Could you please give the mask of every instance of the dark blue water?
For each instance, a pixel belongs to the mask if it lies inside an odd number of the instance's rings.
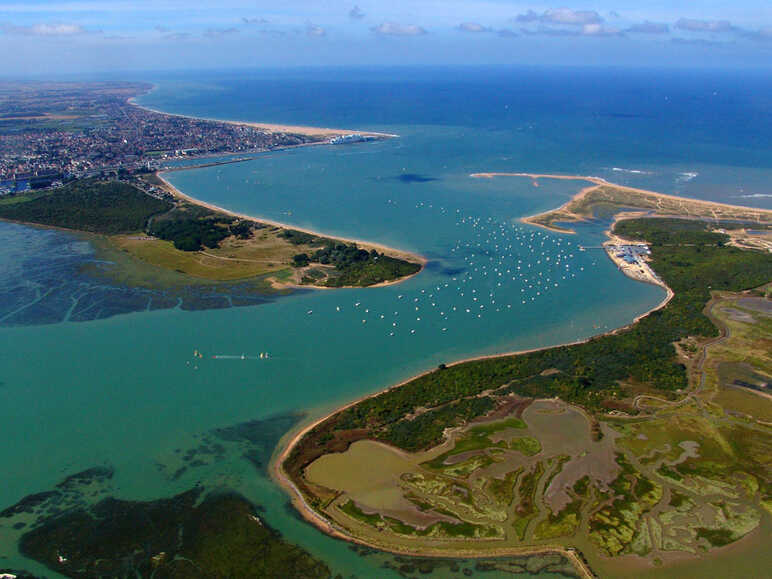
[[[45,303],[45,326],[13,313],[13,327],[0,328],[0,418],[6,430],[6,444],[0,446],[5,481],[0,487],[0,509],[28,494],[49,489],[69,474],[103,463],[116,468],[110,494],[135,500],[165,497],[199,483],[209,488],[233,488],[266,507],[265,520],[347,576],[396,576],[382,569],[383,556],[362,557],[298,520],[286,506],[286,496],[245,458],[240,446],[177,477],[179,458],[173,450],[194,448],[215,429],[257,419],[273,424],[271,417],[299,411],[313,415],[437,365],[472,355],[548,345],[579,338],[626,323],[658,302],[663,292],[623,277],[601,253],[577,251],[577,244],[598,245],[605,223],[588,224],[575,237],[543,232],[518,224],[518,217],[560,205],[581,185],[576,182],[545,182],[537,189],[527,180],[474,181],[467,174],[477,171],[517,171],[599,175],[610,180],[661,191],[763,207],[772,207],[772,104],[769,78],[722,73],[686,74],[587,70],[439,69],[183,75],[152,79],[160,83],[141,103],[171,112],[218,118],[379,130],[401,134],[399,139],[353,146],[308,148],[267,154],[245,163],[174,173],[169,178],[187,193],[225,207],[341,235],[379,241],[424,253],[432,260],[425,272],[401,285],[377,289],[308,292],[249,307],[187,311],[181,308],[154,310],[143,295],[135,308],[110,309],[133,288],[120,288],[90,277],[81,265],[94,260],[93,247],[71,235],[0,223],[0,302]],[[193,348],[222,355],[271,351],[276,357],[264,365],[204,361],[190,365]],[[0,554],[10,566],[38,569],[15,553],[16,530],[0,524]],[[269,456],[277,434],[269,427],[260,452]],[[78,295],[101,287],[90,308]],[[66,316],[73,311],[104,312],[91,318]]]
[[[514,140],[511,155],[522,156],[532,171],[585,173],[604,166],[710,164],[755,168],[772,168],[772,77],[759,73],[664,71],[627,71],[616,69],[424,69],[335,70],[253,74],[213,73],[204,78],[163,78],[158,89],[140,100],[149,106],[170,106],[180,113],[237,119],[269,122],[378,129],[395,125],[434,125],[461,126],[520,134],[528,138]]]

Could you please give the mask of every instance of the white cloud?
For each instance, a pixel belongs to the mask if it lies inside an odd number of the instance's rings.
[[[457,29],[464,32],[478,33],[483,32],[491,32],[492,29],[475,22],[465,22],[458,25]]]
[[[559,8],[538,12],[530,10],[515,17],[515,21],[527,26],[521,29],[522,33],[529,35],[570,36],[579,36],[598,37],[619,36],[624,33],[616,27],[609,27],[604,24],[604,18],[595,10],[574,10],[566,8]]]
[[[306,27],[306,35],[310,37],[322,37],[326,36],[326,31],[323,27],[309,23]]]
[[[427,32],[423,27],[415,25],[405,25],[393,22],[385,22],[370,29],[377,34],[389,36],[419,36],[427,34]]]
[[[550,25],[581,26],[599,24],[604,21],[598,12],[591,10],[579,10],[577,11],[565,8],[547,10],[541,13],[531,10],[516,17],[516,21],[523,23],[537,22]]]
[[[74,36],[86,34],[89,32],[80,25],[67,23],[41,23],[28,26],[20,26],[9,24],[0,25],[0,31],[6,34],[13,35],[36,36],[45,37],[68,36]]]
[[[586,24],[580,27],[551,27],[542,25],[535,29],[523,28],[521,30],[522,34],[535,36],[540,35],[562,37],[616,37],[625,36],[622,30],[600,24]]]
[[[602,23],[604,19],[595,11],[576,11],[564,8],[554,10],[547,10],[542,16],[542,22],[553,24],[572,25],[581,26],[594,25]]]
[[[598,37],[603,36],[616,36],[621,35],[621,32],[618,28],[608,27],[598,23],[590,23],[582,26],[580,33],[583,36],[594,36]]]

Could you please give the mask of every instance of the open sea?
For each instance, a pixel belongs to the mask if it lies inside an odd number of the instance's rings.
[[[114,468],[113,480],[69,497],[73,505],[111,496],[139,501],[167,497],[199,484],[210,490],[233,489],[265,508],[264,520],[346,577],[399,577],[382,566],[394,558],[383,553],[363,555],[301,521],[267,473],[269,458],[286,432],[350,400],[381,389],[437,365],[472,356],[546,346],[580,339],[626,324],[664,299],[663,290],[625,278],[599,248],[607,222],[582,224],[575,235],[556,234],[520,224],[518,218],[558,206],[579,190],[582,182],[501,178],[485,181],[468,177],[473,172],[522,172],[591,175],[645,189],[772,209],[772,78],[750,73],[542,69],[461,69],[447,68],[179,74],[141,77],[158,85],[139,103],[169,112],[223,119],[346,128],[397,133],[400,138],[352,145],[310,147],[262,154],[252,161],[170,173],[166,177],[186,194],[233,210],[339,236],[364,239],[420,253],[430,261],[424,272],[402,284],[382,288],[297,292],[252,305],[226,307],[244,300],[192,300],[117,286],[87,273],[97,254],[89,242],[72,234],[0,222],[0,421],[2,425],[0,511],[30,494],[49,490],[69,475],[98,465]],[[0,566],[55,575],[17,554],[16,543],[23,530],[0,523]],[[433,576],[458,576],[445,569]]]

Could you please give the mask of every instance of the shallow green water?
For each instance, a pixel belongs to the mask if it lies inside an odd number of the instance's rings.
[[[101,463],[115,466],[114,493],[125,498],[150,499],[183,490],[200,481],[208,487],[234,487],[268,509],[265,519],[288,537],[325,558],[335,570],[372,576],[375,557],[363,558],[299,521],[286,508],[286,497],[236,452],[215,464],[190,469],[177,480],[169,480],[175,461],[174,449],[196,446],[195,436],[220,427],[291,411],[320,412],[441,363],[476,354],[515,350],[569,341],[626,323],[662,298],[662,291],[623,278],[599,250],[578,251],[577,242],[597,245],[598,231],[571,238],[524,229],[510,222],[525,211],[557,204],[574,190],[566,184],[540,187],[537,199],[530,184],[478,182],[458,174],[421,184],[371,179],[355,172],[367,170],[374,153],[361,149],[316,149],[283,153],[240,165],[173,174],[172,181],[188,193],[231,208],[351,236],[361,236],[425,253],[433,262],[424,273],[400,285],[374,289],[306,292],[255,307],[189,312],[174,310],[134,313],[86,323],[67,323],[0,330],[5,436],[3,463],[25,466],[7,470],[0,503],[11,504],[30,492],[49,489],[66,475]],[[515,274],[518,261],[531,278],[552,276],[538,295],[519,277],[496,275],[495,268]],[[396,142],[373,145],[380,167],[396,156],[404,145]],[[344,161],[327,181],[319,168]],[[242,353],[253,357],[270,351],[270,360],[238,359]],[[302,188],[316,170],[312,195]],[[560,267],[545,261],[563,255]],[[13,533],[3,528],[4,541],[13,541]],[[283,207],[292,207],[293,215],[282,215]],[[211,359],[219,353],[236,359]],[[206,357],[193,359],[194,348]]]
[[[418,252],[431,260],[424,273],[402,284],[385,288],[300,292],[260,306],[190,312],[177,309],[132,313],[89,322],[0,328],[0,414],[5,438],[0,453],[3,469],[0,508],[14,503],[31,493],[50,489],[66,475],[103,463],[115,467],[110,493],[129,499],[153,499],[182,491],[199,482],[210,488],[232,488],[265,507],[265,520],[289,538],[326,560],[335,572],[363,577],[390,576],[381,566],[388,555],[362,556],[297,519],[284,494],[243,456],[242,446],[228,446],[222,457],[210,457],[175,478],[182,452],[197,447],[212,429],[297,411],[307,413],[307,420],[352,399],[377,390],[441,363],[476,355],[545,346],[583,338],[624,324],[661,301],[664,291],[623,277],[599,249],[580,250],[578,246],[599,246],[604,224],[583,225],[576,236],[552,234],[517,224],[518,217],[557,206],[578,190],[580,183],[543,181],[538,189],[525,179],[472,180],[469,172],[561,170],[547,154],[550,139],[523,131],[438,124],[374,125],[400,134],[400,139],[342,147],[318,147],[267,154],[249,162],[169,174],[168,178],[185,193],[230,209],[342,236],[360,238]],[[620,178],[638,186],[686,187],[687,158],[670,166],[647,159],[651,174],[614,173],[604,158],[563,168]],[[14,545],[20,531],[0,525],[0,567],[40,568],[16,555]],[[711,165],[699,170],[715,176],[704,185],[710,198],[738,171],[758,187],[764,176],[748,170]],[[16,231],[6,230],[6,243],[0,251],[0,266],[12,274],[17,255],[35,252]],[[170,101],[168,110],[195,113]],[[198,113],[218,117],[216,105]],[[526,155],[530,143],[541,143],[533,155]],[[270,352],[270,359],[259,359],[259,352]],[[287,122],[303,122],[288,113]],[[205,358],[192,358],[197,349]]]

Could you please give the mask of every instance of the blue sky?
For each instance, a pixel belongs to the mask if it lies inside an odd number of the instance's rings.
[[[342,65],[459,64],[672,66],[677,67],[772,67],[772,1],[724,0],[572,3],[533,3],[502,0],[320,0],[287,0],[280,2],[225,0],[203,3],[174,0],[39,0],[0,2],[0,68],[0,76],[56,73],[199,68]]]

